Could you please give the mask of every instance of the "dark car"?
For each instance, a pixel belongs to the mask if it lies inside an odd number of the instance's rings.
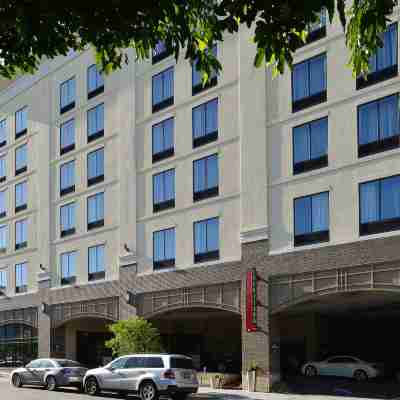
[[[38,359],[33,361],[32,361],[24,367],[21,367],[14,370],[11,375],[11,383],[16,387],[20,387],[24,385],[34,385],[43,386],[50,390],[54,390],[58,387],[75,387],[81,390],[82,386],[83,378],[88,368],[86,368],[77,362],[65,359]]]

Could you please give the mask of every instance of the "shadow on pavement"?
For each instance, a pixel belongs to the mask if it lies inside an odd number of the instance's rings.
[[[296,394],[321,395],[327,395],[353,397],[357,397],[383,399],[392,399],[400,397],[400,384],[394,380],[381,378],[382,379],[376,379],[365,382],[357,382],[351,379],[326,377],[317,377],[309,378],[309,377],[296,376],[287,379],[287,383],[290,393]]]

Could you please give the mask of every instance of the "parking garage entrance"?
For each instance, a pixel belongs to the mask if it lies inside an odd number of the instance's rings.
[[[400,375],[400,349],[398,345],[398,322],[400,318],[400,293],[393,285],[393,269],[376,270],[373,274],[365,270],[346,271],[346,277],[331,271],[321,273],[321,280],[316,280],[318,273],[298,275],[280,279],[279,287],[272,282],[271,292],[272,314],[278,326],[279,338],[281,379],[286,382],[294,392],[312,394],[343,394],[368,397],[392,397],[400,393],[400,385],[398,379]],[[382,376],[361,383],[344,377],[341,369],[333,376],[325,377],[320,375],[311,378],[302,376],[301,366],[310,361],[322,361],[334,356],[346,356],[355,357],[373,365],[379,366]],[[346,290],[339,290],[335,283],[347,283]],[[369,281],[363,279],[368,273]],[[385,280],[389,280],[391,285],[386,284]],[[289,286],[283,284],[285,279]]]
[[[236,376],[236,383],[239,384],[241,373],[242,356],[241,333],[241,315],[232,312],[205,308],[190,308],[177,310],[160,314],[150,320],[160,330],[164,351],[181,354],[192,357],[196,369],[201,372],[214,373],[222,373]]]

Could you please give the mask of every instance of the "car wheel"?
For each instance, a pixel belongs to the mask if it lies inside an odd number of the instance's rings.
[[[12,382],[13,386],[18,388],[22,387],[23,383],[22,378],[19,374],[14,374],[12,378]]]
[[[305,368],[305,376],[310,377],[318,376],[317,375],[317,369],[313,366],[310,365]]]
[[[363,370],[356,370],[354,374],[354,379],[357,381],[362,382],[368,380],[368,376],[366,372]]]
[[[50,391],[54,391],[57,387],[57,383],[55,377],[53,376],[48,376],[46,379],[46,389]]]
[[[139,391],[141,400],[156,400],[158,399],[158,395],[157,390],[153,382],[147,381],[142,384]]]
[[[85,392],[89,395],[94,396],[99,393],[99,386],[97,380],[93,377],[90,378],[89,377],[85,383]]]

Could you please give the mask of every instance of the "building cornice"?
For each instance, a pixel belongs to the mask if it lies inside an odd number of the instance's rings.
[[[244,231],[243,230],[240,234],[241,243],[247,243],[259,241],[263,240],[267,240],[269,236],[269,230],[268,226],[262,226],[264,227],[260,227]]]

